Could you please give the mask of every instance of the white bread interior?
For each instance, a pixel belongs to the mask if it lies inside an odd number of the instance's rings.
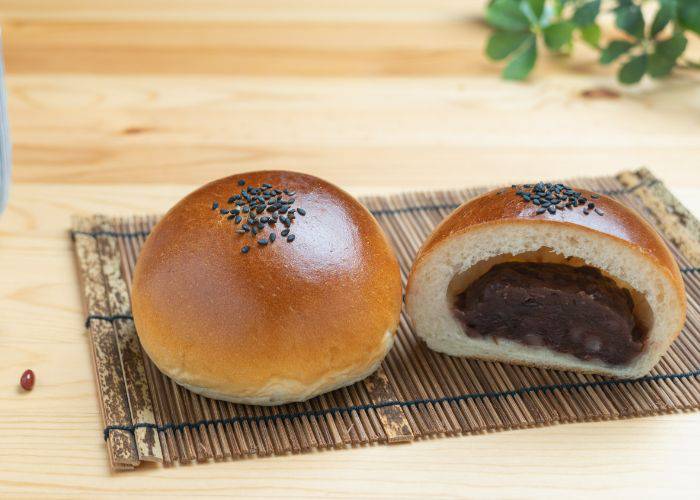
[[[649,372],[669,346],[684,323],[684,304],[675,287],[671,274],[651,257],[623,240],[571,224],[552,223],[544,221],[514,221],[472,227],[464,232],[451,235],[424,256],[413,271],[406,299],[407,310],[417,334],[425,340],[430,348],[450,355],[603,374],[623,378],[637,378]],[[515,260],[561,262],[576,265],[586,264],[599,269],[631,292],[635,302],[635,315],[649,329],[645,350],[627,365],[612,366],[599,360],[584,361],[572,355],[558,352],[545,347],[527,345],[501,338],[495,340],[491,337],[475,338],[467,336],[452,312],[454,296],[498,262]]]

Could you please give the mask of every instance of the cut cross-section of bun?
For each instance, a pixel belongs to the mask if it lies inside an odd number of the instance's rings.
[[[433,349],[451,355],[630,378],[636,378],[649,372],[680,332],[685,319],[685,291],[679,268],[668,247],[654,229],[632,210],[606,196],[558,184],[539,183],[492,191],[460,206],[436,228],[420,250],[410,274],[406,297],[407,311],[418,335]]]

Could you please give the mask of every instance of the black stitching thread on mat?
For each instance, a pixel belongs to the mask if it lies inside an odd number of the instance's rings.
[[[104,315],[89,315],[86,319],[85,323],[85,327],[89,328],[92,321],[95,320],[106,321],[112,323],[118,320],[133,320],[133,315],[112,315],[108,316]]]
[[[100,236],[117,237],[146,237],[151,233],[148,231],[128,232],[110,231],[87,231],[71,230],[71,237],[74,241],[76,235],[93,237],[95,238]]]
[[[453,210],[461,204],[453,203],[411,206],[392,209],[385,209],[369,210],[374,216],[393,215],[404,213],[411,213],[432,210]],[[137,237],[148,237],[149,231],[124,232],[114,231],[83,231],[73,230],[70,237],[74,239],[76,235],[95,237],[105,236],[130,238]],[[660,182],[657,178],[652,180],[642,182],[632,187],[613,190],[603,190],[598,192],[607,195],[612,196],[632,193],[642,187],[650,187]]]
[[[160,432],[171,429],[181,431],[187,428],[195,430],[201,426],[233,424],[240,422],[264,422],[282,420],[288,420],[304,417],[320,417],[324,416],[391,407],[411,407],[423,404],[434,404],[458,402],[471,399],[498,398],[560,390],[583,389],[593,387],[614,386],[657,381],[686,379],[700,376],[700,369],[689,372],[651,375],[632,380],[615,379],[599,381],[531,386],[505,391],[463,394],[456,396],[450,396],[402,401],[391,401],[343,407],[334,407],[322,410],[308,411],[284,414],[258,415],[249,415],[218,419],[205,419],[194,422],[186,422],[178,424],[170,423],[159,425],[151,423],[139,423],[131,425],[113,425],[105,427],[103,431],[104,439],[108,439],[111,432],[117,430],[127,431],[132,433],[139,428],[153,429]]]

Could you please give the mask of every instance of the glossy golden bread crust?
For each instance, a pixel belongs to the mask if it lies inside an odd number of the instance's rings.
[[[351,196],[335,186],[313,176],[283,171],[262,171],[236,175],[210,183],[192,193],[171,209],[153,230],[139,255],[133,282],[133,314],[142,344],[159,368],[182,383],[234,396],[245,393],[253,396],[271,384],[281,384],[277,389],[284,391],[285,382],[311,386],[323,380],[360,374],[384,355],[387,340],[397,328],[401,305],[401,283],[398,262],[383,232],[371,214]],[[228,197],[240,192],[239,178],[257,187],[264,183],[295,191],[296,206],[307,210],[290,228],[297,238],[290,244],[278,234],[285,227],[277,223],[275,243],[260,247],[249,234],[237,235],[234,223],[211,208],[215,200],[225,209]],[[242,245],[250,245],[249,254],[241,254]]]
[[[637,213],[609,197],[601,194],[598,199],[591,199],[592,191],[575,188],[604,213],[602,216],[592,211],[586,216],[580,206],[572,209],[557,210],[554,214],[548,212],[537,214],[538,206],[524,200],[516,194],[517,189],[508,187],[491,191],[461,205],[437,227],[422,246],[414,262],[414,269],[420,265],[422,259],[443,241],[454,234],[461,233],[482,225],[517,222],[530,222],[545,221],[573,225],[610,236],[622,240],[655,260],[659,267],[670,273],[676,286],[684,294],[682,280],[676,261],[667,246],[651,225],[641,218]]]

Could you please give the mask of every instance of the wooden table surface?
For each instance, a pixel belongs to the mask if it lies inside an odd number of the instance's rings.
[[[488,32],[481,19],[484,2],[469,0],[385,0],[335,1],[165,0],[82,1],[0,0],[14,155],[13,185],[8,209],[0,218],[0,497],[194,496],[384,496],[606,497],[695,496],[700,488],[700,414],[673,415],[626,421],[583,424],[292,456],[168,468],[147,466],[130,473],[109,473],[68,229],[70,214],[161,212],[198,184],[233,172],[265,168],[289,168],[314,173],[349,188],[353,193],[499,183],[553,177],[610,174],[646,164],[696,213],[700,215],[700,76],[685,71],[662,83],[646,82],[635,88],[619,88],[610,69],[597,66],[594,53],[581,49],[573,59],[544,57],[527,84],[501,82],[498,67],[481,56]],[[26,367],[35,370],[38,384],[30,394],[18,390],[18,377]],[[585,90],[609,89],[615,97],[587,98]],[[700,52],[696,36],[690,49],[696,60]]]

